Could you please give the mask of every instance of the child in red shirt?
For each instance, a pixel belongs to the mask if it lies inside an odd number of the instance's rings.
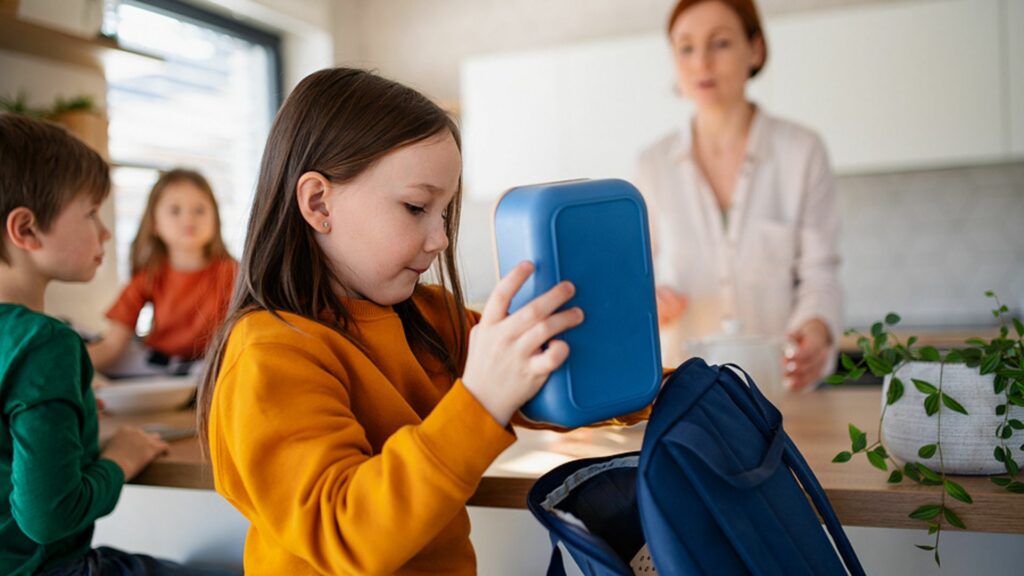
[[[193,361],[201,358],[211,335],[222,321],[230,300],[237,264],[227,252],[222,238],[216,200],[208,181],[200,174],[191,170],[176,169],[162,175],[153,187],[136,237],[131,246],[132,279],[106,315],[112,322],[102,340],[89,346],[90,357],[98,370],[112,377],[121,377],[188,372]],[[153,327],[141,344],[136,339],[135,327],[141,310],[146,303],[153,303]]]

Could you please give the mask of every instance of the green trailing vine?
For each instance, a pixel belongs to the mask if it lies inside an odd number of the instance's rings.
[[[912,335],[903,344],[891,330],[901,319],[897,314],[889,313],[883,321],[873,324],[867,336],[853,329],[846,332],[857,337],[857,345],[863,357],[857,363],[845,353],[840,357],[844,372],[831,376],[825,382],[835,385],[860,379],[868,371],[880,378],[890,377],[890,381],[878,425],[877,440],[869,444],[867,434],[852,424],[848,425],[852,449],[836,454],[834,463],[850,462],[856,454],[864,454],[871,465],[889,474],[888,483],[901,483],[905,477],[921,485],[941,486],[939,501],[923,505],[908,514],[910,518],[925,522],[929,535],[934,535],[934,543],[916,547],[933,553],[936,564],[941,565],[939,550],[940,539],[944,524],[964,530],[967,526],[948,503],[947,497],[968,505],[974,500],[964,487],[945,474],[941,436],[943,412],[967,415],[967,410],[954,398],[943,391],[942,382],[945,365],[955,363],[978,369],[981,375],[994,374],[994,394],[1002,396],[1002,401],[996,408],[996,415],[1004,417],[994,432],[1000,443],[992,456],[1003,465],[1005,473],[991,478],[992,482],[1013,493],[1024,493],[1024,484],[1016,479],[1021,469],[1013,452],[1024,451],[1024,443],[1015,448],[1014,434],[1024,428],[1024,422],[1010,417],[1010,406],[1024,406],[1024,325],[1018,318],[1009,318],[1009,310],[991,290],[985,295],[995,300],[996,306],[992,313],[999,323],[999,336],[989,341],[979,338],[967,339],[966,347],[950,350],[944,355],[932,346],[914,347],[918,339]],[[921,463],[909,462],[901,465],[888,454],[882,440],[882,425],[888,408],[904,396],[906,384],[896,375],[905,364],[912,361],[939,362],[940,374],[937,385],[920,379],[911,379],[911,384],[924,395],[923,408],[928,417],[936,416],[936,442],[919,447],[918,455],[923,461],[938,456],[938,470]],[[1017,336],[1011,338],[1010,323]]]
[[[78,111],[101,113],[93,98],[87,95],[81,95],[70,98],[58,97],[50,108],[34,108],[29,106],[26,95],[22,92],[18,92],[15,96],[0,96],[0,111],[54,120],[64,113]]]

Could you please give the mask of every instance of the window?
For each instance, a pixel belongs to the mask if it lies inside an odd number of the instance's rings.
[[[200,171],[210,181],[219,203],[223,236],[233,256],[240,256],[263,145],[281,95],[279,37],[175,0],[106,0],[103,33],[116,37],[123,47],[158,57],[107,62],[109,143],[113,174],[116,224],[114,228],[119,276],[125,282],[129,276],[128,254],[151,187],[161,171],[180,166]]]

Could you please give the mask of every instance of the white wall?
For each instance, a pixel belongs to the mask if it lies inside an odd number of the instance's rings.
[[[256,27],[276,32],[282,35],[283,76],[285,95],[304,77],[310,73],[332,65],[334,49],[333,36],[333,26],[335,6],[332,0],[188,0],[200,7],[238,19]]]
[[[355,12],[341,10],[335,15],[336,38],[344,37],[354,18],[361,33],[356,52],[335,53],[335,61],[358,64],[377,69],[385,75],[413,86],[443,102],[456,101],[459,95],[459,64],[465,58],[481,54],[548,47],[599,39],[662,31],[674,0],[358,0]],[[854,4],[898,3],[916,0],[758,0],[763,15]]]
[[[1011,0],[1004,3],[1006,12],[1000,15],[1003,19],[1005,40],[1009,57],[1006,65],[1009,71],[1008,81],[1010,93],[1009,107],[1011,139],[1010,145],[1014,154],[1024,156],[1024,2]]]

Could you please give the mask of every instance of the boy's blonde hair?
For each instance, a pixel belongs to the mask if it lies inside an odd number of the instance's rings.
[[[46,232],[65,206],[83,193],[99,203],[109,195],[111,187],[109,165],[99,154],[62,127],[50,122],[9,113],[0,113],[0,217],[5,224],[11,211],[22,206],[32,211],[42,232]],[[0,242],[0,261],[11,264],[4,243]]]
[[[136,236],[131,245],[130,252],[131,275],[144,271],[154,272],[168,260],[168,249],[164,241],[160,239],[156,232],[155,210],[166,188],[173,184],[184,182],[194,185],[212,204],[215,226],[215,233],[209,244],[205,247],[204,256],[209,260],[229,259],[230,255],[227,250],[222,237],[218,203],[209,182],[199,172],[181,168],[176,168],[162,174],[152,188]]]

